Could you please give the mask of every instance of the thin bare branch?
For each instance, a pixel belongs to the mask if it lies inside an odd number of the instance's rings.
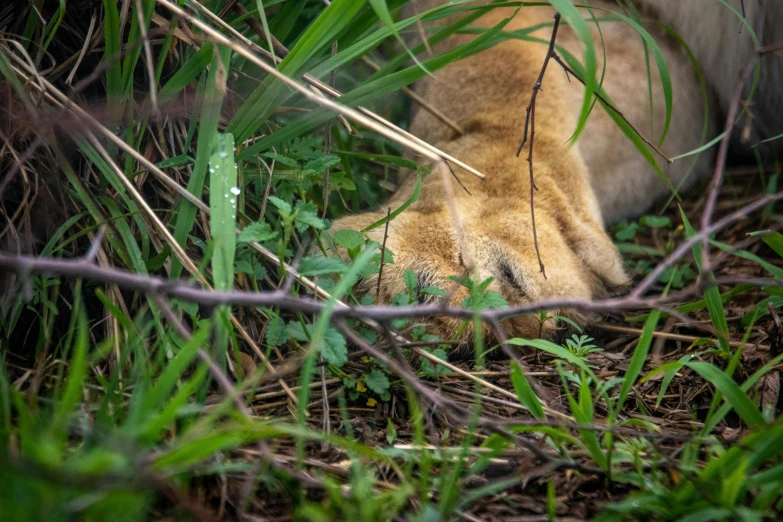
[[[535,129],[535,114],[537,93],[541,90],[543,80],[548,64],[554,53],[554,48],[561,17],[560,13],[556,12],[554,16],[554,24],[547,52],[544,59],[539,75],[532,89],[530,101],[526,109],[526,118],[522,140],[516,152],[518,158],[529,136],[530,140],[529,149],[527,160],[529,168],[529,173],[531,222],[535,249],[540,270],[545,280],[546,278],[545,267],[541,258],[536,228],[534,198],[535,191],[538,190],[534,180],[533,153]]]

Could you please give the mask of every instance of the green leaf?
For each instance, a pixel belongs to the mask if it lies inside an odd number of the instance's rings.
[[[268,201],[278,208],[279,212],[284,216],[287,217],[291,215],[293,211],[292,206],[288,203],[277,197],[273,196],[269,196]]]
[[[418,284],[418,279],[414,271],[409,269],[405,269],[403,275],[404,283],[407,289],[411,293],[415,291]]]
[[[267,152],[262,155],[277,162],[292,168],[297,169],[299,166],[298,162],[294,159],[275,152]]]
[[[268,323],[265,337],[266,343],[273,346],[280,346],[289,340],[289,333],[286,328],[285,322],[280,316],[272,318]]]
[[[322,344],[321,353],[326,362],[335,366],[340,367],[347,362],[347,347],[345,338],[339,331],[332,327],[327,327],[324,337],[324,343]]]
[[[347,362],[347,345],[345,339],[341,333],[333,327],[329,326],[324,330],[323,342],[320,344],[322,356],[327,363],[340,367]],[[314,329],[313,325],[309,324],[303,325],[299,322],[292,322],[287,325],[286,330],[289,335],[302,343],[311,342],[313,337]]]
[[[451,370],[445,366],[436,363],[434,366],[428,359],[422,358],[420,359],[421,365],[421,370],[423,374],[429,377],[437,377],[443,375],[447,375],[451,373]],[[445,362],[448,362],[448,357],[446,351],[440,348],[431,351],[424,347],[424,351],[430,353],[437,358]],[[424,340],[431,340],[426,338],[430,336],[425,336]]]
[[[494,308],[497,309],[507,307],[509,303],[500,294],[491,290],[489,290],[477,296],[468,296],[462,303],[463,308],[473,309],[478,310]]]
[[[387,418],[387,434],[386,439],[388,444],[391,445],[396,441],[397,437],[397,432],[390,418]]]
[[[310,340],[312,327],[309,325],[304,326],[299,322],[291,322],[286,326],[286,330],[290,337],[295,339],[300,342],[307,342]]]
[[[654,228],[658,228],[667,227],[671,225],[671,221],[669,217],[663,216],[650,216],[643,216],[640,220],[641,223],[649,227]]]
[[[390,383],[386,375],[382,372],[376,369],[363,377],[366,387],[380,396],[389,390]]]
[[[263,280],[267,274],[266,268],[259,262],[251,258],[249,259],[237,259],[235,262],[236,273],[244,273],[252,276],[257,280]]]
[[[302,258],[298,268],[299,275],[308,276],[322,275],[336,273],[344,273],[348,270],[348,266],[342,261],[338,259],[321,256],[310,256]]]
[[[318,217],[316,213],[311,211],[300,211],[296,216],[296,221],[304,224],[316,229],[321,230],[325,229],[327,226],[326,222]]]
[[[430,295],[438,297],[443,297],[449,294],[447,291],[437,287],[430,286],[426,286],[421,289],[422,294]]]
[[[241,231],[238,237],[239,243],[258,242],[258,243],[275,239],[278,235],[278,231],[273,231],[268,223],[264,221],[258,221],[250,224]]]
[[[625,220],[623,220],[617,225],[618,229],[615,233],[615,236],[618,240],[623,241],[628,241],[634,238],[636,234],[640,227],[638,223],[634,222],[628,222]]]
[[[345,248],[350,251],[363,246],[365,241],[363,234],[357,231],[351,230],[340,230],[335,233],[333,238],[336,244]]]

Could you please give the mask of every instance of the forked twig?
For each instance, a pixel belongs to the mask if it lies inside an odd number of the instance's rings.
[[[554,16],[554,24],[547,52],[539,75],[532,89],[532,93],[529,104],[526,109],[526,117],[524,129],[523,138],[516,152],[518,158],[527,139],[529,134],[530,139],[529,150],[527,160],[529,167],[530,201],[532,229],[533,233],[534,245],[540,270],[544,278],[546,279],[545,267],[541,258],[537,237],[534,204],[534,193],[538,189],[534,180],[533,157],[533,151],[535,128],[535,111],[537,94],[541,89],[543,80],[548,64],[554,53],[554,47],[561,17],[560,13],[556,12]]]
[[[709,229],[720,189],[722,185],[732,128],[736,125],[737,116],[744,86],[754,68],[758,53],[755,53],[741,74],[730,103],[724,127],[724,136],[720,143],[717,154],[716,163],[707,198],[701,220],[701,227],[702,231]],[[701,260],[703,275],[711,271],[709,236],[705,235],[702,239]]]

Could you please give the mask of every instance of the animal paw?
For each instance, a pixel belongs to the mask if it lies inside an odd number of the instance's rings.
[[[563,201],[544,203],[536,207],[537,250],[534,240],[529,206],[516,197],[500,200],[478,196],[458,198],[456,204],[460,225],[458,231],[447,205],[416,204],[389,223],[386,246],[393,254],[393,263],[384,265],[379,286],[377,274],[364,279],[359,286],[359,291],[375,293],[378,288],[378,302],[392,303],[400,295],[413,295],[420,303],[446,299],[449,307],[469,306],[470,284],[460,284],[466,276],[476,283],[491,281],[482,291],[492,291],[503,299],[489,299],[484,305],[516,305],[557,300],[588,300],[605,296],[627,283],[628,278],[623,269],[620,255],[601,225],[586,212]],[[528,338],[551,335],[556,327],[554,321],[546,321],[542,326],[538,315],[527,314],[504,320],[501,325],[507,335]],[[443,338],[450,338],[459,331],[465,337],[471,335],[463,319],[438,316],[430,320],[433,330]],[[360,230],[383,218],[383,214],[375,212],[342,218],[335,223],[335,230],[347,229]],[[549,312],[582,322],[586,318],[577,311],[557,307]],[[382,244],[385,227],[377,227],[366,234],[371,239]],[[415,290],[410,292],[411,273],[415,273]],[[443,292],[432,292],[431,288],[439,288]],[[539,266],[539,254],[544,271]]]

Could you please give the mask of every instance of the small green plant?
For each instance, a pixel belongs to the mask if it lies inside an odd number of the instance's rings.
[[[589,355],[603,351],[603,350],[592,343],[594,339],[586,335],[579,335],[573,334],[571,338],[565,340],[565,346],[572,354],[579,358],[586,359]]]

